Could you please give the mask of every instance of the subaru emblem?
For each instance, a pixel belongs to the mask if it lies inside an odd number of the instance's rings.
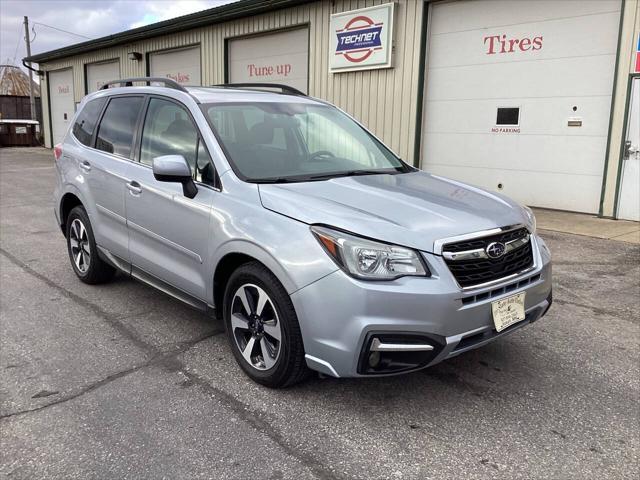
[[[506,251],[506,247],[504,243],[498,242],[492,242],[486,247],[485,251],[488,257],[492,259],[497,259],[503,256]]]

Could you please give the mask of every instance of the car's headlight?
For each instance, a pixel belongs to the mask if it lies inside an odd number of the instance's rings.
[[[522,207],[526,219],[527,221],[526,227],[527,226],[531,234],[535,234],[537,225],[536,224],[536,220],[535,216],[533,212],[529,207],[525,206]]]
[[[325,227],[313,226],[311,230],[325,250],[343,270],[356,278],[370,280],[392,280],[404,276],[430,276],[430,272],[416,251],[403,247],[378,242],[363,238]]]

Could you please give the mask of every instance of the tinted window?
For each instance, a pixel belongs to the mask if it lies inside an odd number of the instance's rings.
[[[199,138],[197,160],[197,169],[194,176],[196,180],[212,186],[219,187],[219,185],[216,179],[216,174],[213,165],[213,163],[205,146],[201,138],[200,140]]]
[[[93,133],[95,127],[100,113],[107,98],[100,98],[98,99],[92,100],[87,103],[77,117],[73,127],[73,134],[79,142],[87,146],[90,146]]]
[[[187,160],[195,180],[205,183],[213,184],[213,168],[207,151],[199,136],[198,131],[185,108],[173,102],[156,98],[152,98],[149,104],[142,136],[140,162],[152,166],[153,158],[166,155],[181,155]]]
[[[119,97],[111,99],[104,114],[99,127],[96,144],[97,149],[110,153],[129,158],[131,153],[134,133],[139,112],[143,102],[143,97]]]

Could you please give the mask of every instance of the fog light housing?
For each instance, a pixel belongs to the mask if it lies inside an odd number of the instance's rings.
[[[364,375],[379,375],[405,372],[419,369],[424,367],[440,353],[445,340],[435,336],[427,336],[422,334],[370,333],[365,340],[358,365],[358,373]]]

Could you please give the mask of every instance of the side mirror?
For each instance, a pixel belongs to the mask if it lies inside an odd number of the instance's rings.
[[[197,188],[193,180],[190,167],[185,159],[182,155],[167,155],[154,158],[152,168],[155,179],[161,182],[170,182],[181,183],[183,188],[183,194],[189,198],[194,198],[197,193]]]

